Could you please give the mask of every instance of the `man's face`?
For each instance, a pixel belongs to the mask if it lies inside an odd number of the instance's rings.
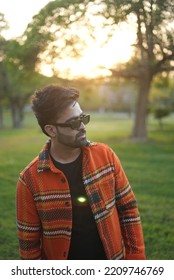
[[[58,143],[60,143],[66,146],[77,148],[83,146],[85,146],[87,143],[86,134],[86,130],[85,126],[81,121],[80,127],[77,129],[73,129],[70,127],[66,127],[56,126],[57,135],[57,139]],[[83,115],[83,113],[80,107],[80,105],[76,102],[66,108],[62,114],[57,120],[56,123],[68,123],[73,121],[77,119]]]

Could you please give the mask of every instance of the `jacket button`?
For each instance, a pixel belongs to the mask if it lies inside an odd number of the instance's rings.
[[[66,257],[67,254],[65,250],[63,253],[63,257]]]
[[[65,206],[68,206],[66,207],[70,206],[70,202],[68,201],[66,201],[65,204]]]
[[[65,178],[62,177],[61,180],[62,183],[65,183],[66,179],[65,181]]]

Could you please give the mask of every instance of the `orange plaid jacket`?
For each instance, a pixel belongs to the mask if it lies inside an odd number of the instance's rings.
[[[69,186],[66,178],[62,172],[55,167],[49,155],[49,142],[47,142],[40,154],[21,172],[17,187],[17,228],[20,247],[20,259],[53,259],[62,260],[67,259],[71,240],[72,220],[72,204]],[[91,143],[87,146],[82,148],[83,154],[82,173],[84,185],[98,230],[106,253],[107,259],[145,259],[145,254],[142,227],[136,200],[120,162],[118,158],[110,148],[106,144]]]

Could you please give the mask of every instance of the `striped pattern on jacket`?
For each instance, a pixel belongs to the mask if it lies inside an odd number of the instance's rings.
[[[50,142],[48,141],[38,156],[21,172],[17,187],[17,221],[18,235],[20,246],[20,259],[67,259],[71,240],[72,222],[72,205],[70,191],[68,183],[63,173],[55,167],[49,155],[49,148]],[[108,259],[145,259],[144,242],[141,222],[136,200],[134,194],[119,160],[115,154],[107,145],[99,143],[90,143],[90,145],[82,148],[83,155],[82,172],[84,185],[98,230]]]

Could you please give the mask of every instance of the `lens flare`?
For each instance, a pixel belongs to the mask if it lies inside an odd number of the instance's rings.
[[[83,196],[81,196],[77,198],[77,201],[82,204],[86,202],[87,200],[87,198]]]

